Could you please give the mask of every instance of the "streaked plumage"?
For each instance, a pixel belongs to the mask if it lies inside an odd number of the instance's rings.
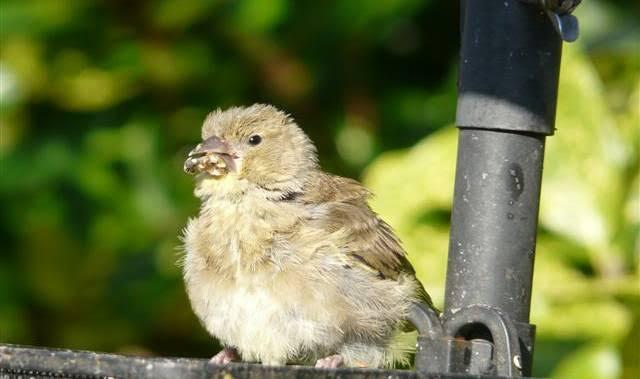
[[[354,180],[327,174],[319,169],[314,145],[289,116],[271,106],[255,105],[250,107],[211,112],[203,124],[203,143],[194,150],[185,164],[185,170],[198,172],[195,194],[203,201],[199,215],[190,220],[184,232],[184,275],[188,294],[195,312],[207,330],[227,347],[236,349],[243,360],[275,364],[294,362],[312,362],[338,353],[342,359],[318,362],[320,366],[334,366],[342,360],[345,365],[377,367],[390,364],[390,345],[395,334],[401,329],[410,304],[415,301],[430,302],[390,227],[366,205],[370,192]],[[227,362],[220,353],[216,362]]]

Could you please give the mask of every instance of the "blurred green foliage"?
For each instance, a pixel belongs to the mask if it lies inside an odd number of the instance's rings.
[[[323,166],[334,173],[361,178],[377,195],[372,205],[398,230],[421,279],[439,306],[442,302],[456,142],[454,127],[456,60],[458,42],[456,2],[420,0],[361,1],[219,0],[102,1],[96,0],[4,0],[0,6],[0,243],[0,341],[5,342],[136,353],[208,356],[218,348],[197,323],[186,300],[177,263],[180,230],[197,208],[190,179],[181,173],[183,156],[198,138],[202,118],[213,108],[257,102],[270,102],[291,112],[319,146]],[[640,27],[640,9],[623,1],[591,1],[577,9],[583,32],[579,42],[564,47],[556,134],[547,143],[531,320],[538,325],[534,375],[558,378],[640,378],[640,234]]]

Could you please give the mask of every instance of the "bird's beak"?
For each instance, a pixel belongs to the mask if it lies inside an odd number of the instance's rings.
[[[215,136],[208,138],[191,150],[188,156],[191,158],[194,157],[198,157],[213,153],[218,154],[225,154],[230,155],[232,152],[227,142]]]
[[[216,136],[213,136],[205,140],[190,151],[184,165],[184,171],[190,174],[194,174],[202,172],[207,172],[215,176],[220,176],[231,170],[235,171],[237,167],[236,160],[238,157],[228,142]]]

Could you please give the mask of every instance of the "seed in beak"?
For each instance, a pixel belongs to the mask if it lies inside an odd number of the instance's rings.
[[[224,173],[224,171],[216,167],[213,168],[209,170],[208,171],[209,174],[215,176],[222,176]]]

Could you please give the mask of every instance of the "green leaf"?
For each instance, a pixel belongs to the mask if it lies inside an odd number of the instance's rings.
[[[618,130],[605,98],[604,88],[595,69],[581,50],[579,45],[572,44],[565,47],[562,64],[555,135],[548,139],[545,157],[540,210],[540,223],[546,228],[588,247],[598,270],[615,272],[618,262],[615,257],[621,255],[611,244],[620,215],[624,184],[622,173],[623,168],[628,158],[628,149]]]
[[[551,379],[612,379],[619,378],[622,371],[622,364],[617,349],[611,345],[592,344],[582,348],[572,354],[560,363],[556,369],[552,372]]]

